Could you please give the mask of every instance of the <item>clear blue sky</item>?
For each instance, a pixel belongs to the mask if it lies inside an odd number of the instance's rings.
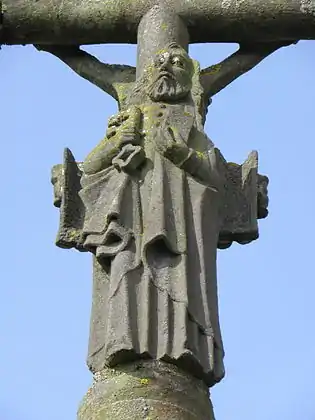
[[[260,240],[247,246],[234,245],[228,250],[219,252],[218,262],[221,322],[226,353],[226,378],[212,390],[212,394],[217,420],[315,420],[314,378],[315,374],[315,307],[314,242],[315,236],[314,199],[315,42],[301,42],[297,45],[278,51],[249,73],[243,76],[215,97],[209,110],[206,132],[229,161],[242,162],[253,148],[260,153],[260,172],[270,176],[270,217],[260,222]],[[116,105],[113,99],[75,74],[54,57],[28,47],[3,47],[0,53],[1,97],[0,109],[1,123],[2,200],[0,210],[2,223],[0,317],[1,334],[0,361],[0,420],[75,420],[79,402],[88,388],[91,377],[85,364],[91,302],[91,256],[73,251],[62,250],[54,246],[58,225],[58,211],[53,207],[50,168],[57,163],[61,163],[64,147],[70,147],[78,160],[82,160],[104,135],[108,117],[116,112]],[[135,47],[109,45],[86,48],[108,63],[135,64]],[[214,45],[192,46],[191,53],[204,67],[217,62],[236,49],[236,45]]]

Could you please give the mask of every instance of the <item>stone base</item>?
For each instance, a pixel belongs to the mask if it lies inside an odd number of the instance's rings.
[[[214,420],[213,408],[209,396],[208,388],[202,381],[198,380],[174,366],[164,362],[149,360],[122,365],[114,369],[106,369],[94,375],[94,382],[84,398],[78,412],[78,420],[200,420]]]

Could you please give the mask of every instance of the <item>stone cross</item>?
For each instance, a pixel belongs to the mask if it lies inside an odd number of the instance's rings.
[[[137,70],[123,66],[109,67],[96,62],[85,53],[68,49],[52,47],[48,49],[116,98],[121,112],[109,120],[107,135],[82,163],[77,164],[70,150],[66,149],[63,164],[53,168],[53,182],[55,189],[55,203],[61,210],[60,228],[57,241],[58,246],[92,252],[94,256],[94,288],[88,364],[93,374],[99,374],[109,367],[113,368],[133,362],[148,361],[172,364],[210,387],[224,377],[223,357],[224,353],[218,318],[216,267],[216,249],[229,247],[234,241],[244,244],[258,238],[257,219],[267,216],[267,178],[257,174],[257,153],[253,151],[243,165],[229,164],[206,135],[203,128],[207,105],[212,93],[244,70],[241,57],[252,61],[252,55],[241,54],[213,68],[200,71],[199,64],[188,56],[189,34],[181,18],[166,7],[155,6],[145,15],[139,25]],[[84,404],[84,409],[93,412],[96,402]],[[81,411],[80,419],[90,418]],[[259,58],[270,49],[264,47]]]
[[[258,219],[268,215],[267,177],[258,174],[258,153],[253,151],[242,165],[227,162],[204,132],[206,113],[212,96],[277,49],[299,38],[301,32],[312,38],[314,21],[309,2],[291,2],[288,12],[297,13],[295,6],[299,3],[305,26],[294,29],[284,20],[280,36],[275,25],[270,39],[263,39],[263,25],[252,27],[253,39],[258,38],[260,42],[250,42],[243,24],[228,16],[231,23],[223,34],[223,26],[211,26],[208,3],[197,0],[154,2],[137,1],[125,3],[126,9],[117,8],[109,16],[96,27],[88,26],[87,16],[94,16],[99,1],[40,2],[38,12],[49,9],[60,17],[60,27],[54,26],[53,37],[57,44],[73,44],[72,40],[98,42],[105,40],[99,29],[106,27],[107,41],[134,42],[134,32],[137,27],[138,60],[137,68],[105,64],[73,45],[50,45],[48,32],[36,30],[36,17],[29,15],[32,8],[25,0],[10,0],[5,9],[2,31],[4,42],[20,43],[24,40],[36,43],[38,49],[48,51],[62,60],[80,75],[100,87],[118,102],[119,112],[109,120],[106,136],[82,162],[77,162],[69,149],[65,150],[63,163],[53,167],[54,204],[60,208],[60,225],[57,240],[57,246],[93,253],[93,294],[88,365],[94,376],[94,382],[82,404],[78,416],[79,420],[132,419],[215,419],[207,391],[224,377],[224,352],[218,316],[216,261],[217,248],[228,248],[234,241],[244,245],[258,238]],[[220,63],[201,70],[198,63],[190,58],[188,51],[190,41],[205,41],[205,34],[214,40],[231,40],[237,31],[242,42],[239,51]],[[212,10],[236,10],[232,3],[244,3],[228,1],[212,2]],[[74,13],[78,13],[78,21],[86,19],[81,34],[75,31],[70,35]],[[25,21],[19,18],[23,4],[33,31],[27,31]],[[19,30],[9,32],[13,22],[20,22]],[[246,4],[249,10],[254,3],[260,11],[257,2],[247,0]],[[107,10],[114,10],[114,3],[109,0],[106,4]],[[259,23],[258,15],[254,13],[251,21]],[[264,2],[271,11],[273,2]],[[69,42],[62,42],[62,32]],[[117,19],[117,11],[125,16]]]

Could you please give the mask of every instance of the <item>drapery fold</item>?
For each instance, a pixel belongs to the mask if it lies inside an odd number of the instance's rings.
[[[142,177],[131,176],[112,167],[94,175],[83,177],[80,195],[87,208],[84,227],[85,246],[96,249],[94,265],[94,286],[90,345],[88,363],[92,371],[101,370],[105,364],[112,366],[127,358],[148,357],[169,361],[190,368],[194,374],[204,379],[210,387],[224,376],[222,342],[219,328],[216,283],[216,251],[218,234],[216,230],[218,215],[218,191],[201,184],[156,152],[151,152],[149,169],[144,167]]]

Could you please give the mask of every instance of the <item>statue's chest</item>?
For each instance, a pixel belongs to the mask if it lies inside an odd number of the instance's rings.
[[[189,147],[201,152],[205,151],[210,147],[209,140],[203,133],[196,129],[195,122],[195,111],[192,106],[184,105],[171,105],[161,103],[157,104],[151,104],[141,107],[142,115],[141,133],[143,140],[143,146],[148,154],[153,147],[155,143],[159,141],[158,137],[160,136],[170,128],[179,134],[182,141]]]
[[[181,132],[183,136],[188,138],[189,134],[194,122],[194,118],[193,107],[182,105],[169,105],[161,103],[156,104],[151,104],[142,107],[142,134],[144,138],[148,138],[156,133],[156,129],[163,125],[167,129],[168,126],[175,127]]]

